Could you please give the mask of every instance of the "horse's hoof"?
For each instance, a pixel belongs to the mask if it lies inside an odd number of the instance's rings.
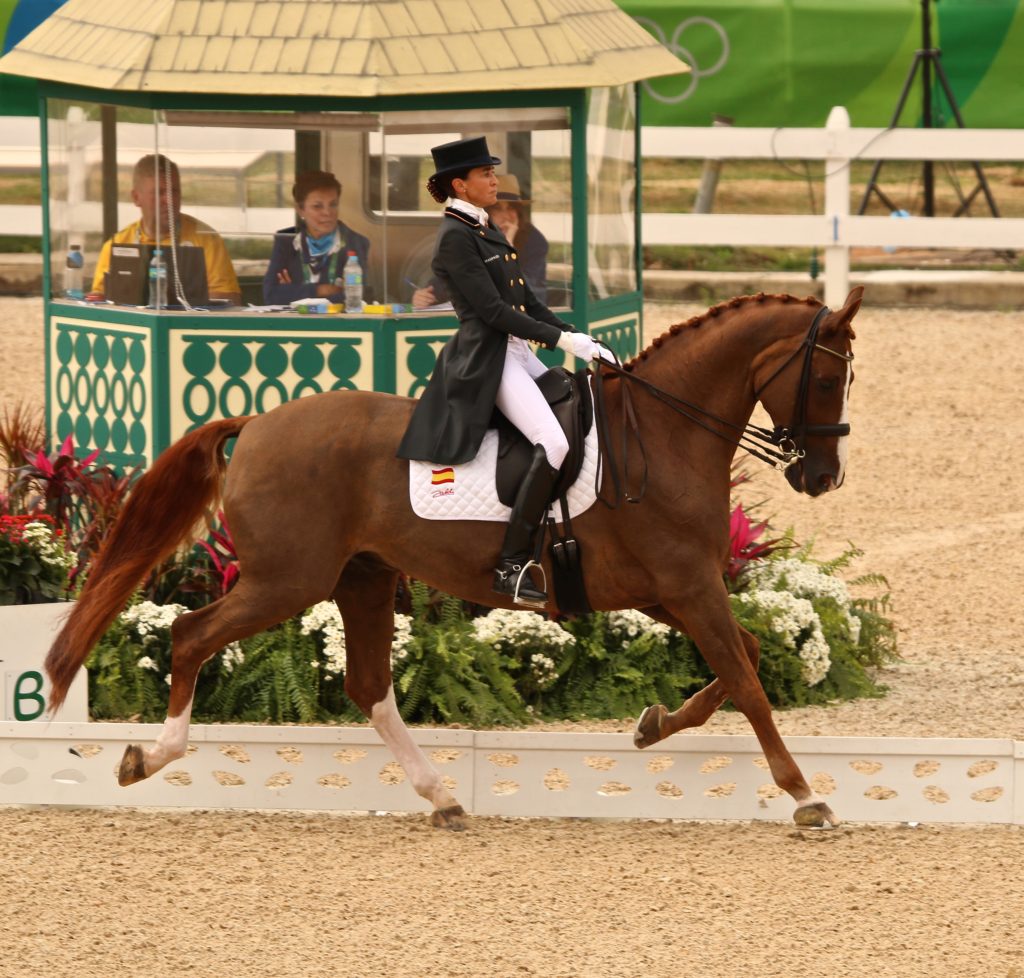
[[[668,713],[666,707],[660,704],[646,707],[638,719],[633,738],[635,746],[640,749],[650,746],[662,740],[664,736],[661,732],[661,723]]]
[[[118,773],[118,782],[120,786],[127,786],[146,779],[147,775],[145,770],[143,749],[141,745],[134,744],[127,747],[121,761]]]
[[[797,807],[793,816],[796,824],[803,827],[816,827],[820,828],[825,826],[836,827],[840,826],[840,821],[828,805],[823,802],[814,802]]]
[[[462,831],[466,830],[465,812],[461,805],[454,805],[441,809],[435,809],[431,815],[431,825],[437,828],[441,828],[453,831]]]

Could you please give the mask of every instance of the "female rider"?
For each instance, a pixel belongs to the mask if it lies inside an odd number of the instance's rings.
[[[517,493],[494,577],[493,590],[523,605],[542,608],[548,599],[530,574],[537,530],[548,507],[558,472],[568,450],[567,440],[534,380],[547,369],[528,346],[528,339],[586,360],[602,356],[599,344],[560,319],[535,297],[522,273],[516,248],[489,221],[486,209],[497,201],[498,182],[493,168],[502,161],[490,155],[484,136],[439,145],[431,150],[436,170],[426,187],[438,203],[449,201],[437,237],[431,270],[447,287],[460,327],[440,352],[431,378],[413,414],[397,453],[398,457],[451,465],[469,461],[476,455],[495,407],[535,446],[530,467]]]

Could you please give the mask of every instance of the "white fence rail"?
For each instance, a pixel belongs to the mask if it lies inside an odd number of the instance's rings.
[[[124,789],[116,785],[115,772],[127,742],[152,743],[160,729],[157,725],[51,722],[0,724],[0,804],[343,811],[423,811],[427,809],[372,728],[194,725],[188,755],[151,779]],[[412,731],[466,809],[478,815],[746,820],[790,820],[794,804],[773,785],[756,738],[746,736],[682,735],[643,752],[635,749],[628,734],[546,733],[419,729]],[[843,819],[855,822],[1024,823],[1024,742],[993,740],[791,737],[786,741],[813,786]]]
[[[834,306],[841,303],[849,289],[849,252],[852,247],[931,247],[1024,250],[1024,218],[969,217],[949,218],[859,216],[850,212],[850,164],[857,160],[1024,161],[1024,130],[851,128],[845,108],[835,107],[824,128],[643,128],[642,141],[644,157],[711,159],[815,160],[823,162],[825,177],[824,209],[820,215],[643,213],[642,219],[643,242],[648,245],[766,245],[820,247],[824,252],[825,302]],[[188,208],[189,212],[226,233],[267,234],[291,221],[290,208]],[[0,207],[0,233],[42,234],[42,213],[39,207],[4,205]],[[76,215],[76,224],[62,207],[53,214],[54,226],[99,227],[99,204],[82,203],[90,212]],[[569,224],[567,214],[537,212],[533,217],[550,240],[561,241]],[[137,215],[132,205],[121,204],[118,221],[123,225]],[[615,239],[615,228],[603,230],[604,240]]]
[[[825,303],[836,307],[845,299],[849,286],[849,248],[859,246],[1024,249],[1024,218],[892,218],[850,214],[850,164],[857,160],[1024,161],[1024,130],[901,129],[852,129],[845,107],[833,109],[824,129],[797,128],[783,129],[715,127],[644,131],[644,156],[707,159],[823,160],[825,179],[824,209],[822,215],[643,214],[643,236],[646,245],[769,245],[818,246],[825,250]]]

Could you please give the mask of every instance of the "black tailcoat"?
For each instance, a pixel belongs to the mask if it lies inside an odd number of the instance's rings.
[[[509,334],[554,348],[562,331],[573,331],[533,295],[520,268],[517,252],[499,230],[481,225],[464,213],[447,208],[438,235],[431,269],[444,282],[460,324],[456,333],[441,350],[429,382],[413,414],[397,453],[398,457],[450,464],[467,462],[476,455],[494,410]]]

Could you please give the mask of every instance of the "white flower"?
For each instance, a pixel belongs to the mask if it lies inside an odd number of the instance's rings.
[[[494,609],[485,616],[474,619],[473,628],[478,640],[490,644],[497,649],[512,649],[522,646],[536,646],[560,648],[574,642],[574,637],[557,623],[533,612]]]
[[[236,641],[225,647],[222,653],[221,664],[224,671],[229,673],[233,671],[234,667],[243,663],[246,658],[239,642]]]
[[[140,669],[144,669],[154,671],[158,671],[158,665],[150,656],[143,656],[137,660],[137,667]]]
[[[558,675],[556,665],[553,659],[541,653],[535,653],[529,658],[534,681],[538,689],[545,689],[556,680]]]
[[[812,686],[822,681],[827,674],[831,664],[829,647],[823,633],[820,619],[810,600],[796,596],[789,592],[761,588],[742,592],[732,596],[734,601],[750,604],[769,613],[772,630],[779,634],[785,646],[796,650],[802,662],[805,682]],[[798,646],[798,638],[806,632],[806,636]]]
[[[322,633],[326,658],[325,671],[331,675],[344,674],[346,662],[346,645],[344,627],[339,609],[334,601],[323,601],[308,610],[301,620],[301,633],[307,635],[317,632]]]
[[[62,538],[58,536],[50,525],[42,521],[34,521],[26,524],[22,530],[22,540],[30,544],[42,562],[52,567],[60,568],[67,575],[75,565],[75,555],[66,549]]]
[[[120,616],[121,621],[130,626],[141,639],[158,630],[163,631],[169,630],[175,619],[187,610],[184,605],[178,604],[158,605],[149,601],[143,601],[124,609]]]
[[[650,634],[660,638],[666,638],[672,630],[669,626],[655,621],[642,612],[631,609],[609,612],[607,616],[608,630],[621,640],[623,648],[628,648],[631,640],[646,634]]]
[[[852,611],[850,594],[846,584],[842,579],[827,573],[816,563],[796,558],[780,558],[757,562],[749,571],[751,586],[756,589],[760,587],[777,591],[784,590],[796,596],[810,599],[819,598],[832,598],[845,615],[849,637],[854,644],[858,641],[862,622]]]
[[[411,616],[396,613],[391,653],[392,665],[405,659],[409,653],[409,647],[412,641],[412,620]]]

